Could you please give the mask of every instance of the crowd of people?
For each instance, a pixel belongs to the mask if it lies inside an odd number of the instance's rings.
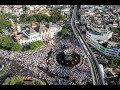
[[[51,46],[36,50],[37,51],[31,52],[33,51],[21,52],[14,52],[10,51],[0,50],[0,56],[4,61],[4,59],[8,61],[14,61],[18,64],[15,65],[14,63],[8,65],[13,68],[11,68],[11,72],[13,70],[15,72],[19,72],[19,74],[26,73],[28,74],[26,75],[30,75],[37,76],[37,78],[40,78],[46,80],[49,85],[84,85],[87,83],[85,82],[90,82],[92,78],[89,66],[89,64],[86,58],[85,59],[83,55],[82,57],[82,50],[80,49],[76,39],[72,37],[70,38],[63,39],[56,43],[55,45]],[[78,53],[82,58],[81,59],[82,62],[73,67],[66,67],[59,64],[56,59],[56,55],[62,50],[64,46],[71,48],[74,52]],[[50,56],[48,54],[52,49],[52,54],[51,52]],[[38,66],[43,68],[44,69],[39,69]],[[52,74],[54,76],[50,76],[48,73]],[[48,56],[50,57],[48,58],[47,58]],[[34,72],[34,75],[33,74]]]

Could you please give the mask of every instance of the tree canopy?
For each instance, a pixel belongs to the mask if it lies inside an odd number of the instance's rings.
[[[64,20],[65,17],[62,15],[61,16],[61,11],[57,9],[53,8],[54,9],[50,9],[50,16],[46,15],[47,14],[42,14],[40,13],[28,16],[25,14],[21,15],[20,17],[20,21],[22,22],[29,21],[27,22],[32,21],[36,22],[36,21],[41,23],[41,21],[50,22],[54,22],[54,23],[60,20]]]
[[[7,14],[5,13],[0,13],[0,20],[2,20],[12,17],[12,14],[8,13]]]
[[[21,76],[17,75],[18,76],[14,76],[9,78],[9,77],[4,81],[3,85],[22,85],[24,82],[23,78]]]
[[[5,28],[5,27],[10,25],[10,21],[6,19],[12,16],[11,14],[0,14],[0,33],[3,31],[1,30]]]
[[[61,38],[62,38],[68,35],[68,27],[67,26],[63,26],[61,31],[59,32],[58,33],[58,37]]]
[[[29,50],[33,50],[41,47],[42,45],[43,47],[43,41],[38,41],[32,42],[28,45],[27,45],[22,48],[22,46],[16,42],[15,42],[10,38],[4,35],[5,36],[1,36],[0,39],[0,48],[3,49],[13,51],[19,51],[23,50],[24,51]]]
[[[110,59],[109,57],[108,66],[112,68],[112,67],[116,66],[120,66],[120,58],[111,57]]]
[[[44,81],[40,80],[33,80],[32,83],[32,85],[46,85],[46,83]]]
[[[22,49],[22,47],[20,46],[21,45],[15,42],[14,43],[11,49],[13,51],[21,51]]]
[[[9,77],[6,79],[5,80],[2,85],[24,85],[25,83],[23,78],[21,77],[23,76],[17,75],[15,76]],[[30,81],[32,84],[33,85],[46,85],[46,83],[44,81],[40,80],[34,80]]]
[[[56,22],[60,20],[64,20],[64,16],[62,14],[61,16],[61,11],[55,8],[53,8],[49,11],[51,11],[50,16],[51,14],[50,21],[52,22]]]
[[[1,30],[8,26],[10,25],[10,21],[8,20],[0,20],[0,33],[3,31]]]
[[[30,20],[30,22],[36,22],[38,20],[34,17],[31,17]]]
[[[26,22],[26,18],[20,18],[21,23],[22,22]]]
[[[39,48],[42,46],[43,46],[43,41],[34,41],[36,42],[32,42],[29,44],[29,48],[32,50]]]
[[[21,51],[22,47],[19,45],[21,44],[19,44],[16,42],[15,42],[10,38],[6,36],[1,36],[0,39],[0,48],[3,49],[14,51]]]

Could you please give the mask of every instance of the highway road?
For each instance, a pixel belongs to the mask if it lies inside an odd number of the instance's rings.
[[[76,37],[80,45],[80,46],[83,50],[85,54],[85,56],[88,60],[90,65],[91,72],[93,81],[93,85],[104,85],[104,78],[102,77],[102,73],[96,58],[89,47],[85,40],[82,36],[80,30],[78,28],[76,23],[77,19],[76,16],[77,18],[76,14],[78,10],[78,6],[76,5],[74,5],[74,7],[71,20],[71,26]]]

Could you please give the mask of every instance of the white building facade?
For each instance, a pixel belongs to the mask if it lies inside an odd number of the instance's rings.
[[[29,43],[41,40],[41,38],[39,34],[40,33],[32,33],[28,35],[27,36],[24,32],[23,35],[24,35],[28,38],[24,38],[20,39],[20,45],[23,46],[30,44]]]
[[[32,42],[42,40],[42,41],[46,41],[53,38],[57,35],[58,32],[62,30],[62,27],[57,25],[53,26],[49,28],[47,28],[44,30],[40,30],[40,32],[37,32],[33,30],[30,31],[32,31],[29,35],[26,31],[22,31],[22,37],[24,37],[20,39],[20,45],[23,46],[27,45]]]
[[[91,30],[86,31],[86,40],[91,41],[93,41],[101,43],[107,42],[112,36],[113,32],[108,31],[104,32],[99,32],[95,30],[91,29]]]
[[[96,33],[95,31],[95,34],[93,30],[93,32],[89,31],[87,31],[86,34],[86,40],[88,44],[89,44],[96,49],[102,53],[106,55],[116,57],[120,57],[120,48],[116,47],[113,46],[108,44],[107,47],[102,46],[101,44],[108,41],[112,36],[112,32],[111,32],[104,34]]]

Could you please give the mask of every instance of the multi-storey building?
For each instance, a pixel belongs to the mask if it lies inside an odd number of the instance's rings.
[[[101,30],[98,28],[93,28],[95,29],[90,29],[87,31],[86,32],[86,40],[90,41],[94,41],[102,44],[103,43],[108,41],[112,36],[112,33],[114,33],[105,29],[101,29]]]
[[[102,53],[109,56],[113,56],[117,57],[115,56],[120,57],[120,43],[118,42],[114,42],[109,40],[113,37],[112,36],[113,32],[109,32],[105,34],[103,33],[98,32],[94,30],[90,30],[86,32],[86,39],[87,43],[88,43],[93,47]],[[105,43],[107,43],[105,47],[103,44]]]
[[[120,57],[120,46],[118,47],[117,45],[119,45],[115,43],[117,42],[114,43],[115,42],[110,43],[109,41],[109,43],[106,50],[106,55],[115,56],[116,56]],[[113,45],[113,43],[116,44],[116,45]]]
[[[23,46],[25,46],[25,45],[35,41],[41,40],[44,41],[50,41],[48,40],[54,38],[57,34],[58,32],[62,30],[62,27],[58,25],[51,23],[46,23],[45,25],[41,25],[34,23],[33,23],[30,25],[26,26],[21,29],[21,25],[20,27],[17,23],[17,27],[13,22],[12,20],[11,23],[11,27],[12,27],[15,38],[16,41]]]
[[[81,31],[86,31],[86,41],[92,46],[98,50],[102,53],[106,55],[111,56],[120,57],[120,44],[118,43],[120,39],[120,33],[119,35],[120,30],[113,30],[114,28],[118,28],[119,24],[118,23],[119,17],[118,13],[115,12],[117,12],[119,8],[118,7],[108,6],[104,6],[104,7],[100,5],[100,6],[87,5],[82,7],[81,8],[81,23],[86,25],[86,27],[83,26],[80,28],[85,29]]]

